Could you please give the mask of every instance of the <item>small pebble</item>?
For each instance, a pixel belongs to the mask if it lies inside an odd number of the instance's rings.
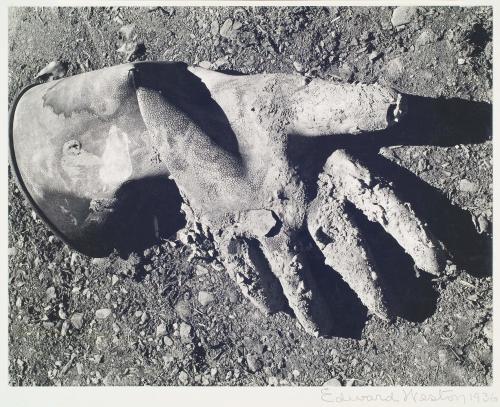
[[[97,336],[96,341],[96,347],[99,351],[103,351],[107,349],[108,345],[108,343],[105,337],[103,336]]]
[[[260,358],[253,354],[248,354],[246,358],[247,364],[251,372],[257,372],[261,370],[263,366],[263,364]]]
[[[295,62],[294,60],[293,65],[296,71],[302,73],[300,72],[304,72],[304,68],[302,64],[300,62],[296,61]]]
[[[47,301],[50,301],[56,298],[56,292],[55,287],[51,286],[53,287],[49,287],[46,291],[46,295]]]
[[[447,353],[445,349],[440,349],[438,352],[438,356],[440,365],[442,366],[446,364],[448,358]]]
[[[184,343],[188,343],[192,342],[192,326],[184,322],[181,322],[179,329],[180,337],[182,342]]]
[[[196,275],[199,276],[203,276],[207,274],[208,274],[208,269],[201,265],[196,265],[195,270]]]
[[[278,380],[275,376],[272,376],[268,377],[268,384],[271,386],[277,386],[278,384]]]
[[[156,331],[156,337],[160,337],[165,335],[166,333],[166,325],[163,323],[161,323],[157,326]]]
[[[380,52],[373,50],[369,55],[369,59],[372,63],[376,61],[376,60],[380,58],[381,54]]]
[[[347,63],[343,63],[339,68],[339,74],[342,79],[348,82],[351,82],[354,78],[354,76],[355,72],[353,67]]]
[[[228,18],[228,19],[225,20],[219,32],[222,37],[229,37],[232,30],[233,22],[232,20]]]
[[[484,49],[484,51],[485,55],[488,60],[492,58],[493,45],[491,41],[489,41],[486,45]]]
[[[232,290],[228,293],[228,298],[231,303],[234,304],[238,302],[238,295],[236,291]]]
[[[202,306],[205,306],[209,304],[215,300],[215,298],[213,294],[209,292],[205,291],[200,291],[198,295],[198,300]]]
[[[118,32],[123,40],[127,41],[131,39],[132,38],[132,34],[135,28],[135,25],[133,24],[129,24],[121,27],[118,31]]]
[[[483,214],[481,214],[476,220],[477,229],[479,233],[484,233],[488,231],[490,227],[490,223],[486,216]]]
[[[67,332],[69,328],[69,322],[65,320],[62,325],[61,330],[61,336],[66,336]]]
[[[464,192],[474,193],[475,192],[478,190],[478,185],[466,179],[462,179],[459,183],[459,189]]]
[[[70,320],[71,324],[77,329],[81,329],[83,325],[83,313],[75,313],[71,316]]]
[[[219,23],[215,20],[213,20],[210,26],[210,30],[212,35],[217,35],[219,32],[219,27],[220,29]]]
[[[436,34],[430,29],[424,29],[420,34],[416,40],[415,43],[416,46],[423,46],[436,42],[437,38]]]
[[[178,378],[180,383],[184,385],[186,385],[188,382],[188,376],[186,372],[182,371],[179,374]]]
[[[389,61],[385,66],[385,70],[389,79],[392,80],[396,80],[401,77],[404,72],[404,65],[402,59],[401,60],[400,56]]]
[[[332,386],[337,387],[342,386],[341,382],[337,379],[336,378],[332,378],[323,384],[323,386]]]
[[[492,320],[488,320],[490,321],[487,321],[483,328],[483,333],[487,339],[491,340],[493,339],[493,331]]]
[[[176,304],[175,309],[176,312],[181,319],[186,320],[191,316],[191,310],[188,302],[183,300],[181,300]]]
[[[111,315],[112,312],[111,309],[107,308],[102,308],[104,309],[98,309],[95,313],[95,315],[96,319],[103,320],[107,318]]]
[[[393,12],[391,20],[392,25],[396,27],[410,23],[415,16],[417,12],[416,7],[401,6],[403,7],[396,7]]]
[[[74,267],[78,260],[78,254],[75,252],[73,252],[70,259],[70,266],[73,267]]]

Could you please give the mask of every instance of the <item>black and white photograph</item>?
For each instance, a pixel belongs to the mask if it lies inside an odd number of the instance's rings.
[[[326,3],[322,5],[245,2],[187,5],[165,2],[161,5],[8,6],[8,310],[8,387],[157,387],[317,387],[317,401],[334,402],[336,392],[348,387],[451,386],[483,389],[482,396],[466,405],[494,405],[499,396],[493,383],[493,286],[493,6],[366,5]]]

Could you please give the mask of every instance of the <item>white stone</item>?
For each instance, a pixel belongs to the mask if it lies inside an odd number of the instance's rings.
[[[403,7],[398,7],[394,9],[391,20],[392,25],[396,27],[410,23],[414,17],[416,15],[417,11],[416,7],[401,6]]]

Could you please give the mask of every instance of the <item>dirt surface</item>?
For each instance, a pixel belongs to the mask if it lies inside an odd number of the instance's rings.
[[[422,121],[412,133],[364,140],[351,147],[372,160],[408,198],[455,257],[456,266],[450,266],[443,277],[416,276],[411,259],[378,226],[365,221],[377,262],[394,282],[394,302],[398,304],[398,319],[391,324],[369,316],[355,295],[339,277],[322,286],[340,323],[330,338],[313,338],[302,330],[291,313],[281,312],[267,317],[258,312],[240,293],[221,265],[210,241],[199,231],[185,230],[177,237],[167,236],[149,249],[94,260],[72,251],[54,236],[36,216],[9,174],[9,372],[11,385],[320,385],[328,381],[333,385],[486,385],[492,381],[492,289],[491,266],[492,181],[491,111],[492,51],[492,8],[418,8],[404,12],[407,24],[394,27],[393,8],[307,8],[303,7],[279,8],[39,8],[11,9],[9,21],[9,102],[52,60],[62,61],[68,76],[132,60],[178,60],[215,69],[245,73],[288,72],[342,81],[380,82],[417,97],[411,106],[443,118],[439,126]],[[312,253],[317,273],[329,273]]]

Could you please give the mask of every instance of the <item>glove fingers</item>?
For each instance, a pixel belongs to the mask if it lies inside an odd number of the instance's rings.
[[[435,238],[428,228],[416,215],[411,208],[409,203],[405,203],[398,197],[389,183],[381,178],[373,175],[366,167],[342,150],[338,150],[328,158],[324,171],[326,176],[333,183],[334,193],[337,197],[344,197],[351,202],[366,215],[369,220],[377,222],[386,230],[413,259],[417,268],[432,274],[439,275],[445,266],[447,257],[443,244]]]
[[[308,227],[311,235],[325,257],[325,263],[339,273],[346,282],[356,293],[365,306],[376,315],[385,320],[390,320],[390,314],[387,308],[383,294],[378,271],[366,241],[353,220],[346,211],[345,201],[340,201],[320,194],[311,205],[308,215]]]
[[[332,331],[333,320],[330,309],[321,294],[302,253],[297,248],[293,240],[286,233],[281,233],[273,237],[261,238],[263,252],[268,260],[273,272],[278,278],[281,284],[284,294],[287,299],[290,306],[299,322],[308,333],[315,336],[328,333]]]
[[[273,313],[286,308],[286,300],[282,292],[279,282],[271,271],[267,262],[258,245],[258,242],[239,236],[232,235],[224,238],[219,241],[219,247],[222,257],[224,265],[230,276],[237,284],[245,296],[259,309],[266,314]]]
[[[399,121],[404,112],[404,103],[401,95],[391,89],[375,84],[368,85],[362,84],[349,84],[332,82],[314,78],[306,87],[304,83],[299,83],[292,93],[289,103],[293,112],[290,132],[306,136],[314,136],[344,134],[359,134],[365,132],[371,132],[383,130]]]
[[[241,118],[240,112],[258,105],[265,111],[271,106],[275,115],[276,106],[283,109],[289,123],[287,130],[289,134],[297,134],[316,137],[324,135],[353,134],[383,130],[397,122],[405,112],[403,96],[392,89],[376,84],[347,84],[318,79],[307,81],[302,77],[296,75],[270,74],[247,76],[231,76],[197,67],[188,67],[189,71],[200,78],[226,112],[231,112],[230,116]],[[233,100],[239,100],[237,105]]]

